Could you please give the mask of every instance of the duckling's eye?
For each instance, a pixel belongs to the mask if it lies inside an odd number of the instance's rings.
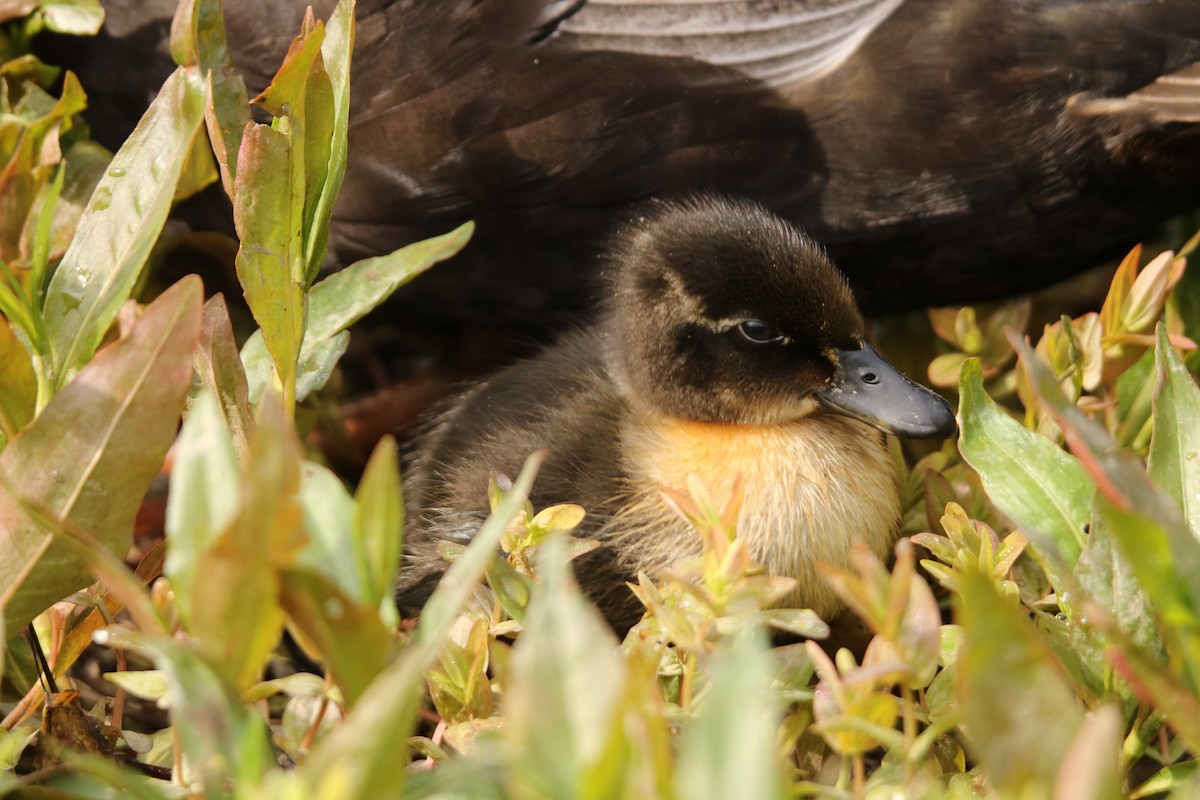
[[[753,319],[747,319],[738,324],[738,330],[745,339],[756,344],[778,343],[784,340],[783,334],[774,326],[761,320]]]

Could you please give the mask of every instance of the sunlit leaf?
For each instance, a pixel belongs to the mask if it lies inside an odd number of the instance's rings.
[[[395,769],[397,756],[413,732],[424,673],[435,662],[440,646],[461,608],[478,585],[488,561],[493,558],[502,533],[523,506],[541,459],[531,457],[498,511],[485,522],[461,558],[451,565],[422,612],[418,629],[408,648],[373,681],[340,728],[329,735],[311,752],[302,770],[308,785],[318,792],[337,792],[328,796],[359,797],[383,797],[399,795],[406,781],[405,769]]]
[[[237,272],[249,306],[259,325],[263,342],[272,359],[263,366],[273,367],[283,387],[293,386],[305,323],[305,288],[300,278],[301,236],[299,199],[291,182],[290,147],[287,134],[270,126],[251,123],[246,127],[242,140],[235,183],[234,217],[241,244],[237,258]]]
[[[208,662],[168,637],[153,637],[115,627],[99,637],[103,643],[140,652],[153,659],[155,665],[167,679],[166,704],[172,709],[172,721],[200,783],[197,790],[213,800],[227,796],[225,789],[228,781],[247,786],[258,785],[274,758],[261,717],[250,707],[244,705]]]
[[[0,437],[0,447],[14,436],[32,419],[37,392],[36,378],[30,358],[30,354],[16,337],[8,321],[0,317]]]
[[[104,20],[104,11],[99,0],[41,0],[40,11],[47,28],[58,33],[74,35],[94,35],[98,33]]]
[[[152,479],[158,473],[175,430],[191,374],[190,359],[199,333],[201,289],[199,280],[187,277],[145,309],[129,336],[104,349],[0,455],[0,470],[25,496],[44,503],[99,538],[110,550],[123,556],[129,546],[135,513]],[[0,596],[10,631],[21,626],[49,605],[92,581],[80,557],[35,525],[14,497],[0,490]]]
[[[231,438],[212,390],[204,390],[192,404],[175,447],[165,528],[170,544],[165,564],[165,574],[171,579],[181,620],[189,627],[193,619],[193,604],[209,602],[205,591],[196,592],[194,586],[203,555],[232,520],[237,511],[241,472]],[[200,574],[200,579],[205,584],[207,576]]]
[[[978,362],[968,362],[964,368],[960,390],[959,424],[961,429],[960,448],[963,456],[980,475],[987,493],[998,509],[1010,517],[1032,538],[1043,555],[1069,570],[1078,558],[1083,540],[1083,531],[1092,499],[1093,486],[1082,466],[1051,441],[1028,430],[1000,410],[984,391]]]
[[[308,254],[308,281],[313,280],[325,257],[328,245],[329,223],[332,216],[334,201],[341,186],[346,167],[346,152],[350,99],[350,63],[355,40],[355,0],[341,0],[329,20],[321,47],[322,60],[328,73],[332,106],[327,154],[328,163],[322,171],[324,176],[312,211],[306,250]]]
[[[396,289],[427,268],[454,255],[466,244],[474,229],[473,223],[467,223],[448,233],[407,246],[387,255],[362,260],[318,283],[310,290],[307,322],[300,360],[307,362],[339,334],[389,297]],[[241,353],[250,384],[250,397],[253,402],[270,382],[270,360],[260,331],[256,332],[244,345]],[[341,350],[329,350],[326,359],[341,355]],[[298,392],[297,400],[304,396]]]
[[[397,645],[393,631],[382,622],[377,604],[366,604],[348,595],[323,575],[307,570],[291,569],[282,573],[281,602],[291,621],[317,649],[345,699],[347,705],[352,708],[370,685],[391,661]]]
[[[776,734],[780,713],[766,690],[770,680],[770,663],[761,633],[749,629],[740,635],[722,661],[714,665],[711,674],[712,684],[698,715],[681,733],[679,760],[675,773],[678,796],[696,800],[740,797],[769,798],[786,797],[783,763],[776,752]]]
[[[304,541],[298,500],[300,452],[295,434],[274,402],[263,405],[242,480],[237,515],[196,559],[195,574],[204,576],[203,584],[196,584],[190,632],[214,659],[214,664],[234,687],[241,691],[256,682],[283,629],[283,612],[280,606],[280,566],[291,565]]]
[[[227,46],[222,4],[219,0],[186,0],[178,7],[172,26],[172,51],[177,63],[185,66],[198,65],[202,74],[209,74],[210,101],[204,117],[226,194],[232,199],[236,173],[236,161],[244,128],[250,120],[249,101],[244,81],[234,67]]]
[[[379,604],[385,620],[394,626],[396,620],[396,608],[392,599],[394,578],[399,564],[405,515],[399,473],[399,457],[395,441],[389,436],[384,436],[373,451],[358,487],[355,498],[354,533],[361,552],[361,569],[368,600]]]
[[[539,560],[540,579],[525,617],[525,630],[514,648],[510,683],[506,690],[504,711],[513,757],[539,766],[535,775],[514,775],[519,782],[529,781],[541,793],[554,797],[607,797],[620,796],[624,769],[631,756],[620,732],[624,710],[620,703],[627,674],[611,630],[594,608],[588,605],[569,574],[560,540],[551,540]]]
[[[252,101],[278,118],[286,118],[289,145],[293,212],[300,210],[300,229],[303,233],[302,254],[293,277],[306,284],[314,278],[324,253],[319,257],[311,250],[319,238],[324,243],[324,238],[316,233],[316,209],[329,170],[335,114],[332,82],[323,65],[322,47],[325,37],[325,23],[315,21],[310,9],[306,14],[300,35],[293,41],[282,65],[267,88]]]
[[[53,350],[56,382],[61,387],[75,370],[87,362],[132,290],[171,207],[178,177],[200,127],[207,98],[207,85],[195,75],[181,69],[172,74],[132,134],[113,159],[106,174],[93,193],[74,238],[50,282],[45,305],[47,332]]]

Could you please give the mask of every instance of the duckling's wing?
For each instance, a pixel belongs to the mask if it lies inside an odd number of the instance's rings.
[[[689,58],[731,68],[775,87],[813,80],[838,66],[905,0],[590,0],[577,12],[559,23],[554,41],[566,47],[587,50],[605,50],[675,58]]]

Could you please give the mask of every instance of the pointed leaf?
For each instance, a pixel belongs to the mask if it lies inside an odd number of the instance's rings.
[[[378,443],[369,460],[358,487],[355,499],[354,532],[361,555],[361,566],[368,601],[379,604],[387,622],[395,625],[395,605],[392,599],[394,581],[400,560],[405,514],[399,472],[399,457],[395,440],[386,435]]]
[[[208,602],[205,591],[197,595],[193,585],[198,576],[205,581],[207,576],[197,575],[202,556],[231,522],[238,509],[237,503],[241,479],[240,465],[216,397],[211,390],[204,390],[192,404],[175,447],[165,528],[170,545],[163,569],[174,589],[176,604],[185,627],[191,627],[193,605]]]
[[[71,244],[51,280],[47,291],[44,316],[53,353],[57,386],[62,386],[73,372],[88,361],[133,288],[170,210],[180,172],[200,127],[207,98],[207,84],[192,73],[179,69],[169,78],[131,136],[120,149],[91,198]]]
[[[40,416],[0,453],[0,471],[27,496],[44,503],[97,537],[106,547],[123,557],[130,543],[135,514],[173,439],[191,373],[190,358],[199,333],[201,289],[199,280],[186,277],[146,308],[128,336],[105,348],[73,381],[54,398]],[[8,630],[18,629],[55,601],[89,584],[92,579],[79,558],[32,522],[13,496],[0,490],[0,603],[4,606]]]
[[[310,282],[314,279],[326,255],[328,245],[329,225],[332,216],[334,203],[345,175],[350,98],[350,64],[356,36],[354,0],[340,0],[329,20],[321,50],[324,66],[328,73],[333,108],[327,164],[310,223],[308,253],[309,271],[307,277]]]
[[[748,630],[737,637],[724,659],[713,666],[711,691],[706,697],[697,717],[685,725],[680,737],[680,752],[676,776],[677,796],[697,800],[740,797],[767,798],[787,798],[783,760],[777,751],[776,736],[780,713],[767,690],[771,679],[771,664],[761,632]]]
[[[331,340],[384,301],[399,287],[429,267],[456,254],[468,241],[474,229],[473,223],[466,223],[449,233],[409,245],[385,256],[364,259],[334,274],[312,287],[309,293],[309,306],[301,358],[306,363]],[[261,332],[255,332],[243,346],[241,356],[249,379],[251,400],[255,401],[270,381],[270,361]],[[340,350],[334,350],[326,357],[342,355]],[[304,397],[298,392],[297,400]]]
[[[260,327],[266,349],[270,352],[275,372],[284,387],[293,386],[305,321],[305,303],[304,286],[300,279],[301,236],[299,199],[292,181],[290,145],[288,134],[269,125],[247,124],[242,140],[235,186],[234,214],[237,232],[241,242],[236,261],[238,277],[251,310]]]
[[[172,50],[177,62],[184,66],[197,65],[201,73],[209,75],[210,101],[205,114],[205,121],[226,193],[232,200],[236,173],[236,161],[244,128],[250,120],[249,100],[244,81],[234,66],[228,51],[222,4],[219,0],[185,0],[178,8],[172,24]]]
[[[240,691],[257,681],[268,657],[277,644],[283,628],[283,613],[280,603],[280,566],[291,565],[304,541],[300,507],[296,497],[299,486],[300,451],[295,433],[275,403],[263,405],[241,484],[240,508],[232,521],[198,558],[194,572],[205,577],[192,602],[193,623],[190,631],[229,682]]]
[[[283,572],[281,602],[291,621],[317,648],[336,684],[341,690],[348,707],[353,707],[370,684],[392,660],[396,646],[395,634],[381,621],[377,604],[366,604],[346,594],[324,576],[304,569],[294,569]]]
[[[959,446],[963,456],[978,473],[988,494],[998,509],[1010,517],[1032,538],[1043,555],[1069,570],[1079,556],[1094,487],[1080,463],[1049,440],[1025,428],[999,409],[984,391],[978,361],[969,361],[964,368],[960,390],[959,426],[962,432]]]
[[[243,460],[248,456],[250,436],[254,428],[249,406],[247,380],[241,362],[224,298],[219,294],[212,297],[204,306],[200,342],[195,355],[195,368],[201,386],[213,392],[219,400],[219,407],[239,458]]]
[[[614,636],[594,607],[587,602],[569,574],[560,538],[548,540],[539,560],[539,581],[526,613],[524,631],[514,647],[509,679],[505,692],[505,723],[515,758],[537,766],[535,775],[515,776],[520,783],[522,778],[552,797],[620,796],[622,773],[629,756],[627,743],[614,743],[613,738],[623,739],[618,721],[624,714],[620,702],[627,673]],[[600,779],[608,783],[608,792],[585,785],[585,778],[607,760],[609,768]],[[623,744],[626,751],[616,756],[609,751],[616,744]]]
[[[991,786],[1006,796],[1047,796],[1082,719],[1074,691],[1064,682],[1055,659],[1023,612],[996,593],[990,577],[973,570],[962,575],[956,617],[967,637],[958,660],[960,705],[964,713],[964,729],[970,731],[970,748],[983,764]]]
[[[1148,462],[1148,472],[1151,478],[1175,500],[1196,537],[1200,540],[1200,388],[1167,339],[1166,326],[1158,325],[1156,354],[1157,376],[1153,413],[1154,427]]]
[[[418,628],[408,647],[366,690],[353,712],[346,717],[344,724],[313,749],[302,769],[309,785],[348,797],[399,797],[407,777],[406,770],[396,769],[397,747],[411,736],[424,690],[424,674],[436,660],[441,645],[460,610],[477,587],[487,563],[494,557],[502,534],[524,504],[541,458],[532,456],[498,510],[484,523],[463,555],[451,565],[422,612]]]
[[[352,530],[355,509],[352,497],[339,478],[328,469],[316,463],[305,461],[301,466],[301,481],[299,499],[302,506],[308,540],[297,555],[298,563],[315,573],[324,576],[345,594],[357,602],[365,602],[368,596],[364,577],[360,570],[361,559]]]

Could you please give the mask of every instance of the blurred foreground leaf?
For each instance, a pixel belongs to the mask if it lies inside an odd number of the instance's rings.
[[[1200,389],[1168,339],[1165,325],[1160,325],[1157,332],[1156,361],[1157,375],[1153,414],[1154,426],[1148,461],[1148,472],[1151,478],[1175,500],[1195,536],[1200,540]]]
[[[1020,610],[996,593],[989,576],[972,571],[963,575],[956,617],[966,636],[964,651],[958,658],[959,703],[963,711],[973,751],[985,766],[991,785],[1008,796],[1047,796],[1083,717],[1074,693],[1063,680],[1053,654],[1039,638],[1034,627]]]

